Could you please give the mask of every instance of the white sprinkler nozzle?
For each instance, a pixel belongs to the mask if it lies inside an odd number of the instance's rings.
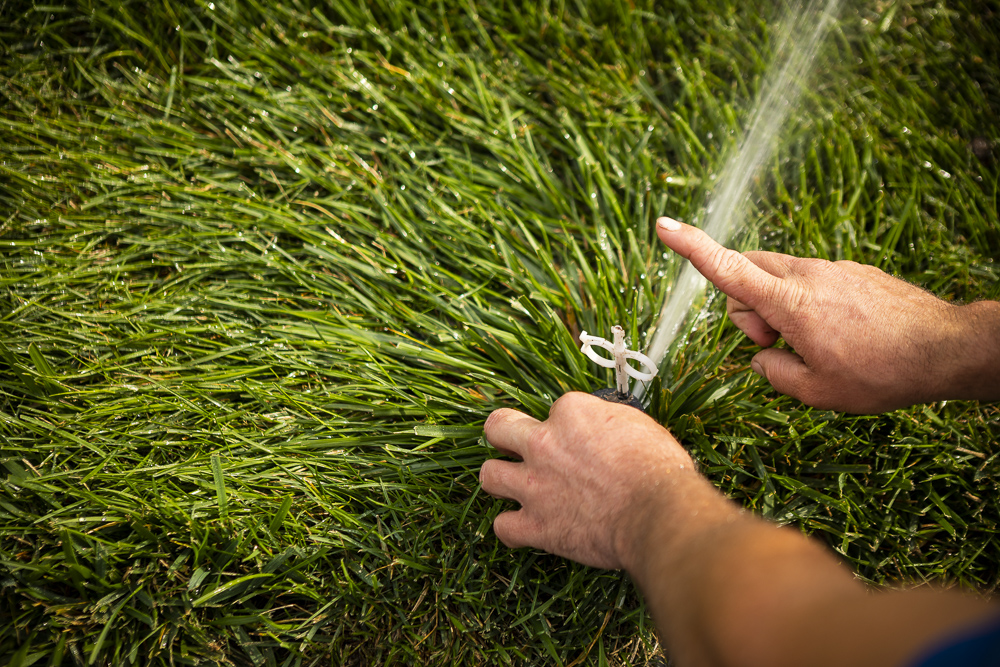
[[[644,382],[651,380],[657,373],[656,365],[649,357],[639,352],[627,349],[625,345],[625,332],[621,326],[616,325],[612,329],[614,336],[614,343],[610,342],[604,338],[588,335],[586,331],[581,331],[580,340],[582,344],[581,351],[594,362],[603,367],[610,368],[614,367],[616,375],[616,390],[620,393],[625,394],[629,393],[629,376]],[[636,370],[627,363],[627,359],[634,359],[653,371],[646,373]],[[613,359],[608,359],[600,356],[593,350],[592,346],[602,347],[612,353]]]

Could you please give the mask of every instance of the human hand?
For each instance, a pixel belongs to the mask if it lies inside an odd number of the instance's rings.
[[[731,321],[759,345],[769,349],[781,336],[793,350],[765,349],[754,356],[751,366],[779,391],[816,407],[858,413],[877,413],[917,403],[952,398],[988,398],[981,376],[987,363],[982,354],[984,321],[994,319],[996,303],[984,302],[963,307],[952,305],[919,288],[872,267],[853,262],[800,258],[769,252],[740,253],[725,248],[697,228],[660,217],[656,228],[661,241],[684,257],[728,297],[727,310]]]
[[[512,409],[498,409],[489,416],[484,428],[487,441],[502,453],[521,459],[517,462],[492,459],[485,462],[480,471],[481,486],[490,495],[519,501],[522,509],[501,513],[494,522],[494,532],[508,547],[532,546],[594,567],[632,569],[642,549],[642,540],[654,523],[676,539],[708,524],[713,509],[723,506],[731,513],[728,502],[695,471],[691,458],[665,428],[634,408],[612,404],[584,393],[568,393],[552,404],[549,417],[544,423]]]

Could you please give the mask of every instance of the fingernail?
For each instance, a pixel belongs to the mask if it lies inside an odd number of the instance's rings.
[[[657,225],[662,228],[668,231],[677,231],[681,229],[681,223],[671,218],[667,217],[662,217],[657,220]]]
[[[755,359],[751,361],[751,369],[757,374],[761,376],[764,375],[762,367],[758,361]]]

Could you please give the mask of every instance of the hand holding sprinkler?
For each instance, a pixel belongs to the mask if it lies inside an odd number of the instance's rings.
[[[608,368],[615,368],[616,388],[598,390],[594,395],[614,403],[627,404],[642,410],[641,402],[629,393],[629,376],[644,382],[651,380],[657,373],[656,365],[649,357],[639,352],[627,349],[625,343],[625,332],[621,326],[617,325],[612,328],[614,339],[613,343],[603,338],[589,335],[583,330],[580,335],[581,351],[598,365]],[[644,373],[633,368],[628,364],[627,359],[635,359],[653,372]],[[593,346],[601,347],[612,353],[613,359],[603,358],[593,350]]]

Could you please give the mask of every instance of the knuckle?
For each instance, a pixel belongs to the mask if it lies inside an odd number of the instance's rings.
[[[852,260],[837,260],[833,262],[833,265],[839,268],[849,270],[864,270],[866,265],[859,264],[859,263]]]
[[[719,247],[714,252],[712,259],[712,264],[718,272],[724,275],[738,275],[742,274],[742,257],[741,253],[735,251],[724,247]]]
[[[811,312],[810,304],[811,296],[809,290],[805,288],[797,282],[787,281],[783,281],[778,289],[778,293],[775,295],[777,302],[781,303],[784,311],[792,315]]]
[[[581,401],[585,401],[586,394],[573,391],[562,395],[551,405],[549,413],[550,417],[554,417],[564,412],[572,412],[579,409]]]
[[[712,250],[705,264],[710,274],[714,276],[713,281],[719,289],[725,292],[731,289],[748,286],[754,277],[747,270],[746,265],[747,261],[743,254],[731,249],[720,246]]]
[[[848,260],[839,260],[835,262],[817,258],[798,258],[797,273],[802,277],[802,281],[814,288],[818,288],[822,285],[836,284],[843,281],[855,272],[848,268],[853,266],[858,267],[862,266]]]
[[[549,416],[553,417],[567,406],[567,404],[572,402],[571,395],[572,397],[573,392],[569,392],[557,398],[551,405],[549,411]]]
[[[842,260],[832,261],[821,258],[813,257],[797,257],[792,260],[792,265],[799,273],[811,273],[835,270],[840,262],[855,264],[849,260]]]
[[[837,271],[837,275],[841,278],[868,279],[879,276],[889,276],[885,272],[873,265],[859,263],[852,260],[838,260],[828,264]]]
[[[535,458],[539,457],[544,458],[548,455],[552,444],[552,437],[548,429],[544,428],[537,428],[528,435],[526,443],[526,449]]]

